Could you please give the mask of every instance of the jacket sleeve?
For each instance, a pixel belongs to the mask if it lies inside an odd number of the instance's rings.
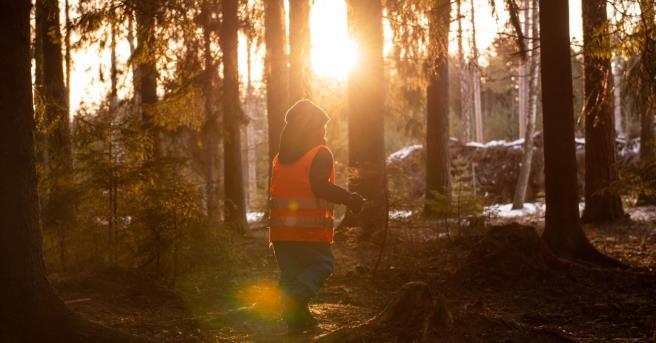
[[[312,162],[310,170],[310,185],[312,190],[317,197],[330,201],[337,204],[348,204],[351,193],[340,187],[329,182],[329,178],[332,172],[333,164],[333,157],[331,152],[327,149],[321,147]]]

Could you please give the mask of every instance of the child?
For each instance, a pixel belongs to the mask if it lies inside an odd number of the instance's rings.
[[[289,109],[285,118],[285,126],[281,135],[279,152],[274,159],[271,179],[270,220],[269,238],[273,246],[277,262],[281,272],[279,284],[282,291],[284,304],[283,317],[290,333],[298,333],[317,326],[317,320],[311,316],[308,306],[310,299],[316,295],[324,282],[334,270],[334,260],[331,244],[333,240],[333,204],[346,204],[351,211],[360,212],[365,198],[335,185],[335,173],[333,157],[325,142],[325,126],[330,119],[324,111],[309,100],[301,100]]]

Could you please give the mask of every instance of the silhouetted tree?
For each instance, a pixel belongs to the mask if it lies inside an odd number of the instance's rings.
[[[562,257],[584,260],[606,266],[617,266],[621,264],[597,251],[590,243],[582,229],[579,219],[574,128],[572,73],[570,55],[569,16],[568,0],[540,0],[539,15],[540,20],[541,74],[544,138],[545,182],[545,200],[546,204],[545,229],[542,237],[551,250]]]
[[[34,159],[33,131],[34,127],[30,59],[30,1],[24,0],[0,1],[0,49],[4,52],[0,65],[0,115],[2,119],[0,130],[0,187],[0,266],[1,281],[0,288],[0,342],[129,342],[135,340],[82,320],[70,312],[53,291],[46,277],[42,251],[38,204],[36,174]]]
[[[348,19],[351,33],[359,47],[359,58],[349,77],[347,89],[348,99],[348,120],[349,164],[350,172],[349,189],[361,194],[370,201],[359,219],[365,220],[359,223],[367,228],[369,233],[378,228],[382,227],[387,220],[387,196],[385,172],[384,120],[385,111],[383,43],[382,5],[380,0],[348,0]]]
[[[39,32],[42,51],[38,52],[42,57],[42,93],[44,126],[47,139],[46,150],[48,157],[47,183],[48,199],[45,206],[44,225],[46,229],[53,229],[58,233],[59,256],[61,265],[65,268],[66,236],[66,230],[73,224],[74,216],[72,197],[72,182],[73,160],[67,92],[64,77],[62,49],[62,37],[60,27],[58,0],[38,0],[36,10],[40,21]]]
[[[439,0],[434,2],[429,18],[429,83],[427,91],[426,154],[426,200],[424,212],[428,217],[433,214],[434,201],[437,194],[446,197],[450,197],[450,162],[448,146],[449,140],[449,74],[448,55],[450,12],[451,8],[449,0]]]
[[[242,167],[240,129],[243,119],[243,114],[240,102],[238,64],[238,31],[239,27],[238,12],[239,0],[227,0],[222,2],[222,31],[220,37],[220,41],[223,54],[223,91],[222,96],[223,118],[224,148],[225,221],[230,227],[239,232],[246,230],[245,204],[245,197]]]
[[[640,17],[641,41],[640,74],[642,77],[640,83],[640,90],[641,96],[639,101],[644,101],[640,115],[641,137],[640,156],[641,163],[645,165],[649,175],[644,175],[648,182],[654,183],[656,171],[647,165],[656,163],[656,141],[654,131],[654,114],[656,111],[656,80],[653,75],[656,75],[656,38],[655,7],[656,3],[652,0],[640,0],[641,19]],[[650,194],[641,194],[638,200],[638,204],[643,205],[652,204],[656,204],[656,195]]]
[[[269,170],[273,160],[279,149],[279,140],[284,122],[285,113],[289,104],[288,99],[288,71],[286,53],[286,37],[284,0],[271,0],[264,3],[265,9],[265,29],[266,51],[265,61],[266,65],[265,74],[267,101],[268,131],[269,143]]]
[[[290,19],[289,26],[290,53],[289,90],[289,99],[292,104],[301,99],[311,97],[311,88],[310,84],[311,78],[311,71],[310,50],[311,46],[310,39],[310,0],[289,0],[289,15]]]

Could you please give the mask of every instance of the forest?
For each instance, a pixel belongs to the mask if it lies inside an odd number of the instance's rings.
[[[0,0],[0,343],[73,342],[656,342],[656,0]]]

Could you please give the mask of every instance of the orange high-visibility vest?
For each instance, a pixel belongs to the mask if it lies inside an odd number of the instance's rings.
[[[283,164],[278,161],[280,156],[276,155],[273,161],[269,207],[270,211],[270,226],[269,237],[270,241],[298,241],[331,243],[333,239],[333,202],[317,198],[312,191],[310,183],[310,171],[312,163],[320,148],[328,148],[324,145],[319,145],[306,152],[300,159],[289,164]],[[334,184],[336,179],[334,165],[328,181]]]

